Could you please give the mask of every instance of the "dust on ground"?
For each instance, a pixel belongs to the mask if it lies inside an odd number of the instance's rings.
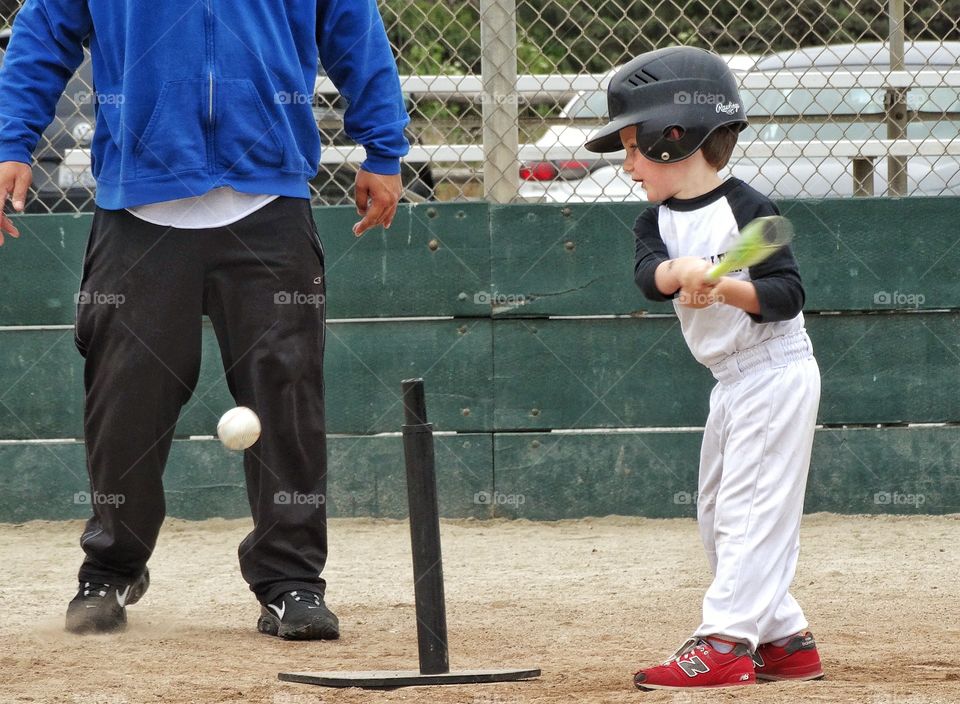
[[[399,689],[387,691],[337,690],[277,681],[277,672],[407,670],[418,667],[409,529],[405,522],[362,519],[331,520],[327,602],[341,618],[342,638],[335,642],[287,642],[256,633],[258,607],[240,575],[235,550],[250,526],[249,520],[167,521],[151,564],[152,586],[141,602],[128,609],[129,628],[124,634],[78,637],[63,632],[64,607],[75,592],[81,522],[39,522],[0,526],[0,557],[5,571],[0,586],[0,702],[55,702],[101,704],[266,702],[273,704],[388,702],[507,704],[570,702],[864,702],[868,704],[922,704],[960,701],[960,672],[957,579],[960,574],[960,517],[872,517],[817,514],[804,517],[799,570],[792,590],[804,608],[820,648],[828,679],[806,683],[776,683],[700,693],[638,692],[630,684],[633,670],[665,660],[698,624],[701,598],[709,580],[694,521],[612,518],[554,522],[502,521],[443,521],[442,532],[451,669],[541,667],[541,678],[522,683]]]

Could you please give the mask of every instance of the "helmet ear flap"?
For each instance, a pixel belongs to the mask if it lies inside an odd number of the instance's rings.
[[[666,119],[652,119],[646,123],[638,124],[637,144],[640,150],[647,158],[659,163],[673,163],[687,158],[695,152],[706,138],[708,133],[706,129],[694,124],[684,125],[673,122],[676,116],[671,116]]]
[[[669,142],[679,142],[685,134],[686,130],[682,127],[678,125],[672,125],[665,127],[662,133],[664,139]]]

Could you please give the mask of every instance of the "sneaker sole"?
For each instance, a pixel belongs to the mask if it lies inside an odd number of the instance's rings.
[[[640,685],[635,683],[636,688],[642,691],[667,690],[681,690],[685,691],[696,690],[704,690],[745,686],[753,685],[757,682],[751,681],[749,682],[739,682],[723,684],[698,686],[670,685]]]
[[[275,615],[260,615],[257,626],[257,632],[290,640],[339,640],[339,631],[327,624],[309,623],[298,628],[294,628],[281,623]]]
[[[126,620],[118,622],[111,622],[107,623],[94,621],[84,621],[78,624],[71,624],[69,619],[66,624],[65,630],[70,633],[78,635],[107,634],[123,632],[127,629],[127,624]]]
[[[758,681],[810,681],[824,679],[825,675],[821,670],[820,673],[794,676],[762,675],[758,673],[756,677]]]

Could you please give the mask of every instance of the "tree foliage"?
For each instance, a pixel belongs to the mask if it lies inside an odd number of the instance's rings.
[[[517,0],[518,34],[518,67],[520,72],[537,73],[562,72],[601,72],[647,50],[678,44],[696,45],[722,53],[761,53],[815,45],[884,40],[888,35],[887,0],[841,0],[832,4],[800,0]],[[381,7],[403,73],[480,73],[480,0],[384,0]],[[905,31],[907,39],[960,40],[960,0],[918,0],[906,3]]]

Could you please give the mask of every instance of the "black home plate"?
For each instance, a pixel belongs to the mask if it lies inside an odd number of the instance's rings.
[[[541,673],[540,669],[491,669],[489,670],[469,670],[432,674],[424,674],[416,670],[406,671],[327,672],[305,673],[279,673],[279,680],[333,687],[390,688],[396,687],[451,684],[467,684],[490,683],[522,680],[538,677]]]
[[[402,429],[407,482],[413,563],[420,671],[317,672],[279,673],[279,680],[332,687],[390,688],[418,685],[463,684],[487,683],[522,680],[538,677],[542,672],[537,668],[449,671],[444,589],[441,555],[438,505],[432,425],[427,422],[423,379],[410,379],[402,382],[405,423]]]

